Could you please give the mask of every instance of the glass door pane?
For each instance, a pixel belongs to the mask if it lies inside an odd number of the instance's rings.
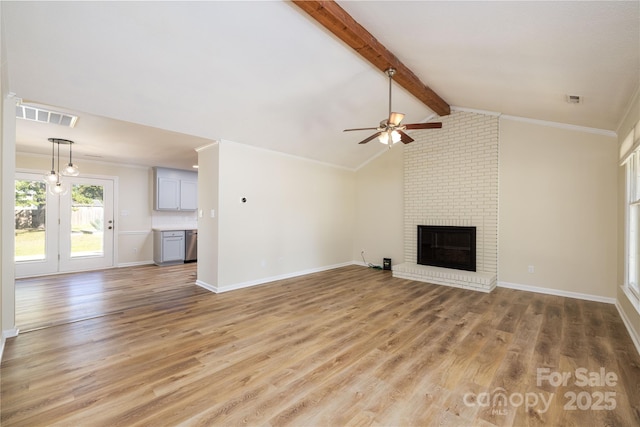
[[[25,261],[44,260],[46,257],[46,239],[45,235],[46,227],[46,198],[47,192],[45,183],[26,179],[15,180],[15,262]]]
[[[109,179],[81,177],[64,177],[65,181],[70,185],[70,191],[66,194],[60,196],[60,255],[59,272],[78,271],[105,268],[113,266],[113,249],[114,234],[113,201],[114,181]]]
[[[16,277],[21,277],[52,273],[57,272],[58,254],[58,232],[57,221],[58,199],[50,195],[42,179],[41,175],[32,173],[16,173],[15,184],[15,208],[14,212],[15,228],[15,251],[14,256]]]
[[[70,257],[102,256],[104,253],[104,187],[100,185],[73,184],[71,193],[72,195],[71,208],[71,250]]]

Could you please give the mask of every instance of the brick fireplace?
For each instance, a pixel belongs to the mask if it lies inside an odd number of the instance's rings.
[[[442,118],[443,128],[439,130],[428,130],[412,133],[415,141],[404,148],[404,263],[394,266],[393,276],[398,277],[489,292],[495,287],[497,278],[498,206],[498,116],[458,110]],[[421,265],[417,264],[417,225],[472,227],[476,228],[476,272]]]

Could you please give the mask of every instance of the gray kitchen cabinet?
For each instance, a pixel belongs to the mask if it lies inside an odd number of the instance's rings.
[[[197,173],[190,171],[157,167],[154,167],[154,210],[177,211],[193,211],[197,210]]]
[[[154,263],[158,265],[166,265],[183,263],[185,258],[185,234],[183,230],[177,231],[154,231]]]
[[[197,205],[198,185],[197,180],[192,181],[184,179],[180,181],[180,210],[197,210]]]

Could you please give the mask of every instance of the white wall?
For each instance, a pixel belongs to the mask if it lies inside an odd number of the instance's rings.
[[[302,159],[227,141],[221,141],[219,145],[218,206],[218,256],[217,291],[226,290],[265,282],[279,278],[351,263],[355,203],[354,172]],[[203,235],[199,230],[199,240],[208,242],[216,236]],[[201,175],[198,185],[209,186]],[[216,185],[214,177],[209,177],[212,189]]]
[[[0,199],[2,203],[0,214],[0,361],[4,350],[5,339],[16,335],[15,316],[15,292],[13,263],[14,259],[14,241],[13,237],[14,219],[14,179],[15,133],[15,101],[8,95],[8,76],[5,41],[2,26],[2,5],[0,4],[0,154]]]
[[[219,162],[220,156],[219,143],[215,143],[198,149],[199,180],[198,191],[199,212],[203,213],[198,218],[198,248],[197,283],[202,284],[213,290],[218,290],[218,280],[219,236],[218,232],[219,228]]]
[[[506,285],[524,285],[564,292],[607,298],[615,297],[617,246],[617,211],[615,190],[617,183],[617,142],[614,136],[505,119],[500,120],[499,266],[499,281]],[[529,265],[534,267],[534,273],[527,272]]]
[[[357,170],[355,177],[355,191],[356,195],[354,237],[352,259],[362,263],[361,250],[364,249],[366,262],[381,266],[384,258],[391,258],[393,266],[404,262],[403,245],[403,167],[404,145],[396,144],[392,149],[388,149],[378,156]]]

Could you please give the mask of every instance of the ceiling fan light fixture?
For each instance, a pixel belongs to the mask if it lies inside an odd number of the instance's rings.
[[[381,132],[381,133],[378,138],[379,142],[383,144],[391,146],[391,145],[396,144],[396,143],[401,141],[401,135],[398,131],[394,130],[392,131],[387,131]]]
[[[391,133],[391,140],[393,144],[395,144],[401,140],[401,136],[399,132],[395,130],[394,129]]]
[[[359,144],[365,144],[377,138],[380,143],[388,145],[390,149],[392,145],[402,141],[405,145],[415,140],[402,131],[408,130],[441,128],[443,123],[427,123],[401,124],[405,114],[392,111],[392,78],[396,70],[391,67],[385,71],[389,78],[389,116],[381,121],[378,127],[374,128],[359,128],[345,129],[344,131],[376,130],[378,132],[361,141]]]

